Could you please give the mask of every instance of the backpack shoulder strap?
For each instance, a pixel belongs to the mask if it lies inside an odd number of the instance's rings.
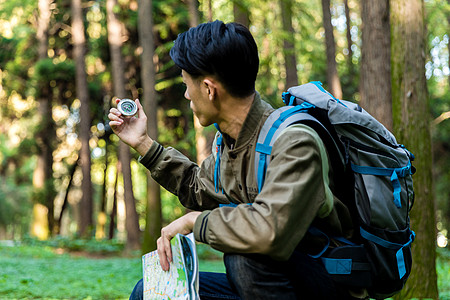
[[[284,129],[291,125],[300,123],[312,127],[319,135],[323,141],[330,156],[330,149],[336,149],[331,151],[332,153],[338,155],[340,163],[344,163],[338,147],[325,126],[316,118],[307,112],[309,110],[314,108],[314,106],[306,102],[305,102],[300,105],[294,106],[286,106],[278,109],[271,113],[264,124],[260,132],[256,146],[255,165],[255,173],[257,177],[258,188],[258,192],[261,192],[265,179],[265,175],[270,159],[273,145],[278,137]]]

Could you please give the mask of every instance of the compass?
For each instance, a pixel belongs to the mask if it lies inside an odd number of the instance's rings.
[[[121,114],[126,117],[130,117],[134,116],[137,112],[138,109],[136,104],[133,100],[124,98],[126,99],[123,99],[119,102],[117,107]]]

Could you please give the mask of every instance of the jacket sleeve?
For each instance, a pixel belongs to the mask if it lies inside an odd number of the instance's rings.
[[[206,210],[216,208],[222,203],[229,203],[229,200],[221,193],[215,193],[213,177],[214,171],[214,157],[211,155],[203,161],[201,169],[196,163],[191,161],[184,155],[172,147],[166,148],[154,141],[151,147],[144,157],[140,157],[139,161],[149,169],[153,178],[168,191],[176,195],[184,206],[193,210]],[[171,177],[166,175],[171,173]]]
[[[267,255],[278,260],[287,260],[305,234],[315,217],[326,217],[331,211],[333,207],[333,196],[328,186],[328,160],[325,147],[316,132],[304,125],[296,125],[288,128],[279,136],[272,149],[271,161],[267,169],[264,186],[252,205],[241,204],[236,207],[222,207],[203,212],[196,221],[194,231],[196,239],[209,244],[214,248],[226,253],[258,253]]]

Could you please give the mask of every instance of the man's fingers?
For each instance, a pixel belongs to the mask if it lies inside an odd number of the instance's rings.
[[[166,252],[164,240],[166,240],[162,237],[160,237],[157,241],[157,250],[161,267],[164,271],[168,271],[169,269],[170,264],[166,255]],[[169,245],[170,247],[170,242]]]
[[[119,112],[115,109],[111,109],[109,114],[108,115],[109,120],[110,120],[109,124],[111,127],[115,126],[119,126],[123,124],[123,122],[124,122],[122,118],[120,118],[120,112]]]
[[[164,243],[164,247],[166,256],[169,263],[171,263],[173,259],[172,258],[171,245],[169,240],[168,239],[164,239],[163,241]]]

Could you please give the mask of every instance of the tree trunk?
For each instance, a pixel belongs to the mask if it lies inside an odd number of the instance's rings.
[[[212,5],[212,0],[207,0],[207,4],[208,6],[207,10],[208,16],[208,21],[211,22],[212,22],[213,18]]]
[[[337,65],[335,57],[336,51],[333,29],[331,21],[330,0],[322,0],[323,19],[323,23],[325,31],[325,40],[327,60],[327,79],[328,89],[337,99],[342,99],[342,90],[340,81],[337,70]]]
[[[141,77],[143,89],[143,105],[148,117],[148,131],[151,137],[156,140],[158,139],[157,116],[157,103],[155,87],[155,68],[153,60],[155,46],[153,32],[153,20],[152,1],[144,0],[139,0],[138,4],[139,8],[138,13],[138,23],[139,39],[143,50],[141,56]],[[146,221],[146,227],[144,234],[142,248],[142,252],[145,253],[156,249],[156,242],[161,233],[162,223],[161,198],[160,193],[160,188],[159,184],[155,182],[151,176],[150,172],[147,172],[147,198]],[[190,12],[195,9],[190,5]],[[191,0],[189,4],[197,2]]]
[[[96,239],[104,239],[106,236],[105,228],[107,220],[106,210],[107,198],[107,188],[108,180],[107,182],[108,172],[108,167],[109,163],[108,158],[108,145],[109,135],[104,136],[105,144],[105,148],[104,146],[105,151],[104,172],[104,178],[102,188],[100,206],[99,211],[97,217],[96,231],[95,233]]]
[[[106,4],[107,12],[108,41],[110,49],[113,81],[114,85],[114,94],[121,99],[126,97],[124,73],[124,64],[121,52],[122,42],[122,32],[123,25],[114,13],[114,8],[117,4],[117,0],[107,0]],[[119,159],[122,164],[122,170],[124,185],[124,196],[126,212],[126,221],[127,241],[126,248],[130,250],[140,249],[140,234],[138,216],[136,209],[135,201],[132,184],[130,163],[131,159],[129,147],[122,142],[119,142]]]
[[[188,0],[189,19],[189,21],[190,27],[194,27],[200,24],[200,18],[198,6],[199,6],[198,0]]]
[[[349,77],[349,82],[352,82],[354,77],[354,67],[352,59],[353,57],[353,53],[352,46],[353,44],[351,36],[351,23],[350,12],[350,8],[348,4],[348,0],[344,0],[345,13],[346,19],[346,35],[348,51],[347,56],[348,71]]]
[[[68,197],[70,189],[72,185],[74,175],[80,159],[80,156],[75,163],[70,167],[69,172],[69,181],[65,190],[64,198],[60,213],[59,212],[59,217],[56,219],[55,224],[54,233],[58,235],[61,233],[62,219],[64,213],[67,207],[68,203]]]
[[[47,239],[52,230],[53,220],[53,180],[52,169],[53,159],[51,145],[52,117],[51,100],[49,88],[45,88],[40,91],[39,106],[39,116],[41,124],[39,132],[36,135],[36,140],[39,148],[37,165],[33,173],[33,186],[36,197],[34,200],[32,220],[30,234],[40,239]],[[38,25],[36,35],[38,42],[38,60],[47,59],[48,41],[48,32],[52,12],[50,8],[52,0],[39,0],[38,4],[39,14],[37,23]]]
[[[411,225],[416,234],[416,239],[412,245],[413,261],[413,268],[406,286],[397,299],[424,298],[438,299],[437,280],[435,261],[436,255],[435,215],[432,176],[432,157],[430,126],[430,116],[425,71],[425,59],[426,47],[425,40],[424,5],[423,0],[391,0],[391,52],[393,115],[394,119],[394,131],[399,141],[405,144],[412,153],[418,158],[414,164],[418,172],[413,176],[415,196],[414,206],[411,211]]]
[[[84,24],[82,8],[82,0],[71,0],[72,22],[72,38],[74,46],[74,55],[76,70],[76,92],[81,104],[80,109],[80,137],[81,143],[80,160],[83,178],[82,181],[82,198],[79,207],[80,215],[78,230],[78,234],[82,237],[90,237],[93,232],[93,203],[92,194],[91,171],[91,157],[89,143],[91,122],[90,118],[89,99],[85,61],[86,44]]]
[[[116,173],[115,181],[114,186],[114,191],[112,207],[110,214],[110,221],[109,226],[108,237],[110,240],[114,238],[114,235],[116,227],[117,207],[117,198],[119,182],[119,176],[121,172],[122,168],[122,164],[119,159],[117,162]]]
[[[291,0],[280,0],[280,4],[282,20],[283,24],[283,51],[285,63],[286,77],[286,85],[285,89],[298,85],[297,64],[294,40],[295,31],[292,25],[292,4]]]
[[[248,8],[244,3],[245,2],[241,1],[234,0],[233,3],[233,8],[234,22],[239,23],[247,27],[247,29],[250,25],[250,12]]]
[[[448,9],[447,11],[447,23],[448,29],[449,31],[447,32],[450,32],[450,12]],[[449,52],[448,61],[448,65],[450,69],[450,42],[448,42],[448,54]],[[450,73],[448,76],[448,87],[450,91]],[[450,6],[450,0],[447,0],[447,2]]]
[[[391,87],[390,60],[390,33],[389,10],[389,0],[375,1],[365,0],[361,2],[362,10],[362,40],[360,82],[361,106],[371,114],[384,125],[388,130],[392,131],[392,110]]]

